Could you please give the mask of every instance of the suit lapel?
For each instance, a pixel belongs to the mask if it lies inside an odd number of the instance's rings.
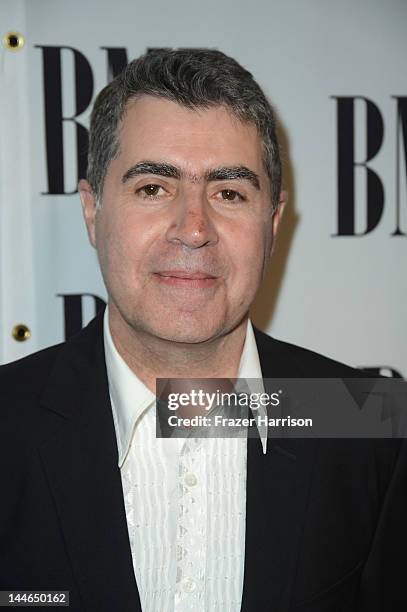
[[[315,456],[315,441],[311,439],[287,439],[269,437],[267,455],[263,454],[259,438],[248,438],[247,473],[246,523],[245,564],[242,603],[241,612],[271,609],[275,612],[289,608],[301,538]],[[304,372],[299,372],[296,364],[284,360],[282,355],[273,347],[273,340],[262,336],[256,330],[256,339],[264,378],[279,378],[304,376]],[[265,383],[265,390],[269,393],[275,392]]]
[[[64,346],[43,398],[43,403],[53,414],[57,427],[56,433],[40,445],[40,453],[59,518],[67,552],[78,587],[87,610],[102,612],[114,610],[141,612],[140,601],[133,570],[118,461],[116,439],[112,416],[104,358],[102,314],[75,338]]]

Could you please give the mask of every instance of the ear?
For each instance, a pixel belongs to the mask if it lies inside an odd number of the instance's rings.
[[[288,192],[284,190],[280,192],[278,204],[276,209],[273,214],[272,219],[272,235],[273,241],[277,234],[278,229],[284,210],[288,200]]]
[[[96,248],[95,229],[95,219],[97,210],[96,207],[96,198],[87,180],[81,179],[79,182],[78,189],[80,197],[83,215],[87,229],[89,240],[92,246]]]

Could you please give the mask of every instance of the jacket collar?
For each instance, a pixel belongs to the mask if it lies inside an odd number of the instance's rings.
[[[56,424],[54,435],[40,445],[39,450],[46,475],[54,501],[73,574],[86,609],[95,612],[110,612],[114,610],[141,612],[141,606],[133,569],[125,512],[115,433],[110,404],[103,348],[102,317],[101,313],[91,324],[63,346],[42,398],[43,405],[54,413]]]
[[[261,455],[256,439],[248,438],[247,481],[245,569],[241,612],[272,609],[277,612],[289,609],[307,506],[316,452],[315,439],[274,438],[269,434],[267,455]],[[306,376],[306,372],[302,363],[293,357],[294,351],[289,351],[286,344],[275,340],[255,328],[255,333],[265,385],[266,392],[270,393],[274,392],[267,379],[298,377]]]

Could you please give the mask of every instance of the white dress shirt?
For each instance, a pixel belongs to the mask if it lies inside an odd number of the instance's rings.
[[[104,318],[104,344],[110,395],[117,442],[129,537],[135,575],[143,612],[239,612],[241,605],[244,569],[247,438],[156,438],[156,423],[155,396],[130,369],[115,348],[110,332],[107,307]],[[246,336],[237,377],[263,379],[252,324],[248,321]],[[260,430],[263,452],[266,452],[267,427]],[[256,392],[264,391],[262,383],[257,382]]]

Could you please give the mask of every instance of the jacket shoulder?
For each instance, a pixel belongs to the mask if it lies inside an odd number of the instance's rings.
[[[269,365],[275,372],[276,368],[280,373],[279,376],[296,377],[304,376],[317,378],[322,377],[343,378],[368,377],[368,374],[358,369],[306,348],[289,343],[275,338],[255,328],[255,335],[261,361],[267,371]]]
[[[59,343],[31,354],[23,358],[0,366],[0,387],[3,393],[7,390],[11,390],[14,394],[23,391],[27,386],[31,395],[36,389],[40,390],[51,374],[60,357],[65,356],[69,359],[72,355],[78,355],[87,357],[90,347],[94,346],[95,342],[103,336],[103,312],[89,322],[88,325],[64,342]]]
[[[17,400],[26,396],[33,400],[42,390],[65,343],[60,343],[36,352],[20,359],[0,366],[0,387],[3,398],[9,401],[13,400]]]

